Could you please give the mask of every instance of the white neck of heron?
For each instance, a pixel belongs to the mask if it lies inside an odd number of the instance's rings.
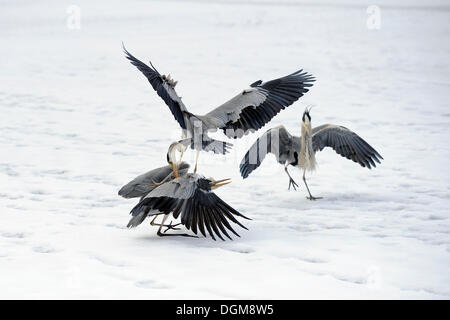
[[[177,178],[178,176],[178,170],[181,164],[184,150],[176,148],[177,147],[171,147],[168,152],[168,161],[170,165],[175,177]],[[178,161],[176,158],[176,151],[179,150],[180,152],[180,158]]]
[[[305,139],[305,140],[310,139],[311,139],[311,123],[308,121],[302,121],[301,128],[301,134],[302,140]]]

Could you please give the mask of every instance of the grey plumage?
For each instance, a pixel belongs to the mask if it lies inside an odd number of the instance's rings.
[[[305,170],[315,170],[315,153],[322,150],[326,147],[330,147],[340,155],[369,169],[376,167],[376,163],[380,163],[382,156],[362,138],[352,131],[342,126],[330,124],[322,125],[311,129],[309,110],[306,110],[303,115],[301,130],[302,134],[300,137],[291,135],[283,126],[276,127],[268,130],[253,144],[243,158],[240,164],[240,171],[241,175],[245,180],[255,169],[259,167],[267,154],[270,153],[274,154],[278,162],[285,166],[285,170],[289,178],[289,186],[298,186],[292,178],[287,169],[288,165],[303,168],[303,178],[309,194],[309,199],[314,200],[318,198],[312,196],[307,185],[305,177]]]
[[[313,84],[315,80],[313,76],[300,70],[287,76],[266,82],[258,81],[252,84],[250,88],[245,90],[222,105],[201,117],[207,125],[212,124],[212,129],[217,128],[222,129],[229,138],[240,138],[249,132],[253,132],[261,128],[273,118],[279,112],[292,104],[305,94]]]
[[[325,124],[312,129],[312,144],[314,152],[321,151],[326,147],[330,147],[340,155],[357,163],[369,169],[376,166],[375,162],[380,163],[382,156],[357,134],[342,126],[329,124]],[[248,177],[251,172],[258,168],[268,153],[273,153],[280,164],[289,164],[293,166],[298,166],[299,162],[298,160],[301,148],[301,137],[291,135],[284,126],[278,126],[267,131],[252,145],[245,155],[240,164],[240,169],[241,175],[244,179]],[[272,141],[277,139],[279,136],[279,142],[278,146]]]
[[[118,193],[121,196],[125,198],[134,198],[139,197],[143,198],[156,187],[153,183],[159,183],[167,178],[166,182],[167,181],[173,180],[174,176],[172,170],[169,165],[157,168],[138,176],[128,183],[121,188]],[[182,162],[179,169],[179,174],[183,175],[187,173],[190,167],[188,163]]]
[[[260,137],[259,137],[246,153],[240,164],[240,169],[241,175],[244,179],[248,177],[250,173],[260,166],[266,155],[270,153],[275,155],[276,159],[280,164],[284,164],[288,163],[296,166],[298,162],[298,153],[300,152],[301,144],[301,139],[290,134],[285,128],[286,127],[280,125],[280,126],[275,127],[268,130]]]
[[[232,239],[226,230],[230,231],[237,236],[239,236],[231,226],[229,220],[245,229],[248,229],[236,219],[236,216],[247,219],[249,219],[241,214],[218,197],[212,190],[212,186],[214,186],[214,181],[193,173],[188,173],[184,175],[158,186],[145,196],[131,211],[132,217],[127,227],[135,227],[141,223],[147,216],[152,216],[162,214],[167,215],[171,214],[176,219],[180,217],[181,223],[195,234],[199,231],[206,237],[206,230],[214,241],[215,235],[224,241],[223,235],[230,239]]]
[[[182,138],[193,140],[187,145],[196,150],[203,150],[226,154],[231,144],[213,139],[208,136],[208,132],[222,130],[229,138],[239,138],[246,134],[257,130],[261,128],[283,109],[295,102],[307,92],[315,80],[311,75],[301,70],[284,77],[265,82],[260,80],[255,82],[236,96],[205,115],[196,115],[189,112],[175,90],[175,82],[171,79],[160,74],[153,65],[149,66],[133,56],[124,48],[126,58],[144,74],[156,92],[166,103],[181,127],[183,133]]]
[[[359,164],[363,167],[367,167],[369,169],[376,167],[376,163],[380,163],[380,160],[384,158],[362,138],[352,131],[342,126],[326,124],[313,129],[313,144],[314,152],[321,151],[326,147],[330,147],[338,153],[338,154]]]

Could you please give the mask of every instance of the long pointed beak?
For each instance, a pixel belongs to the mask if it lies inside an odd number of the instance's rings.
[[[178,169],[177,165],[171,163],[169,164],[173,172],[175,178],[178,178],[179,177],[178,173]]]
[[[214,187],[218,188],[219,187],[223,186],[232,182],[231,179],[232,178],[228,178],[224,179],[218,180],[214,182]]]
[[[184,150],[180,151],[180,156],[179,161],[175,164],[175,168],[174,173],[175,178],[178,178],[179,174],[178,176],[178,169],[182,162],[182,159],[184,154]]]

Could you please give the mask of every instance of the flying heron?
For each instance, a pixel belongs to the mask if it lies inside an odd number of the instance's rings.
[[[313,76],[301,70],[277,79],[265,82],[261,80],[254,82],[250,86],[228,101],[204,115],[197,115],[189,112],[175,90],[176,82],[169,76],[161,75],[150,61],[150,67],[136,58],[123,47],[127,59],[142,72],[157,93],[165,102],[182,129],[183,144],[197,150],[194,172],[196,172],[199,151],[202,150],[225,154],[232,145],[228,143],[210,138],[207,133],[221,129],[228,138],[240,138],[249,132],[253,132],[261,128],[283,109],[294,103],[307,92],[315,80]]]
[[[175,236],[196,237],[189,234],[167,234],[168,229],[179,230],[178,225],[183,225],[197,235],[199,230],[206,238],[205,228],[213,240],[216,240],[215,235],[224,240],[222,234],[232,240],[226,229],[239,236],[230,225],[229,220],[245,229],[248,229],[236,219],[236,216],[248,219],[217,196],[213,191],[218,188],[231,182],[229,179],[216,180],[212,178],[207,178],[195,173],[187,173],[188,168],[180,160],[176,161],[174,150],[183,150],[184,146],[177,142],[171,145],[167,154],[169,166],[150,171],[144,179],[137,178],[125,186],[120,190],[139,190],[132,195],[139,196],[144,195],[139,202],[131,211],[132,217],[126,227],[131,228],[139,225],[149,216],[154,217],[150,224],[154,226],[159,226],[157,236]],[[171,214],[174,219],[180,218],[181,222],[177,224],[164,224]],[[154,223],[158,215],[163,215],[161,223]],[[163,177],[168,172],[164,179],[158,182],[154,181]],[[140,185],[145,180],[144,187],[135,187]],[[168,227],[165,231],[161,231],[163,227]],[[150,176],[151,172],[158,172]],[[173,170],[173,174],[169,170]],[[130,194],[133,192],[124,193]]]
[[[313,171],[316,167],[315,153],[322,150],[326,147],[330,147],[340,155],[370,169],[376,166],[375,162],[380,163],[381,155],[363,139],[352,131],[342,126],[330,124],[325,124],[311,129],[311,122],[310,109],[306,108],[302,116],[301,133],[301,137],[291,135],[284,126],[279,126],[268,130],[252,145],[242,160],[240,166],[241,175],[244,179],[248,177],[250,173],[260,166],[267,153],[271,153],[275,155],[278,162],[284,166],[285,171],[289,178],[289,183],[288,190],[292,186],[295,190],[298,185],[293,179],[289,173],[288,168],[289,165],[303,169],[303,179],[309,195],[308,199],[313,200],[319,199],[322,197],[313,197],[307,184],[305,176],[306,171]]]

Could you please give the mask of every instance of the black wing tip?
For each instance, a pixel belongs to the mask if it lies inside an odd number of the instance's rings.
[[[241,163],[239,168],[240,174],[243,179],[244,179],[249,175],[246,175],[246,167],[247,167],[245,163]]]
[[[125,57],[129,60],[137,60],[126,48],[123,41],[122,42],[122,47],[124,54],[125,52]]]
[[[302,80],[302,82],[312,82],[316,81],[316,78],[312,74],[305,71],[304,73],[302,68],[299,70],[287,76],[288,77],[294,77],[298,78]]]
[[[138,59],[129,52],[126,48],[123,42],[122,43],[122,47],[125,54],[125,56],[129,61],[130,59],[130,63],[136,66],[138,66],[135,64],[142,64],[156,72],[158,76],[162,76],[160,74],[154,66],[150,60],[149,62],[150,66],[147,65]]]
[[[244,179],[248,178],[251,173],[258,167],[257,165],[253,165],[246,163],[240,166],[240,173],[242,178]]]

